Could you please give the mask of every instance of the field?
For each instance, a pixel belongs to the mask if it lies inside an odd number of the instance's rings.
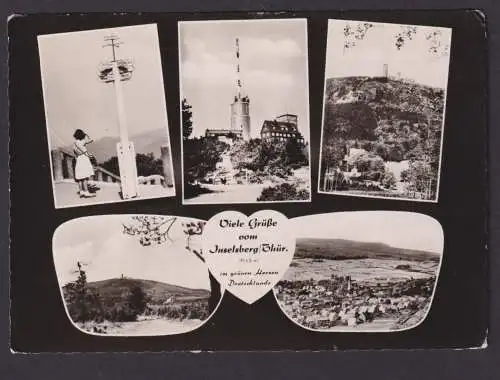
[[[284,280],[293,281],[305,281],[311,279],[317,281],[330,278],[333,275],[351,276],[352,280],[365,283],[377,283],[391,281],[404,281],[412,278],[417,279],[426,278],[436,274],[437,268],[437,263],[433,261],[424,261],[420,262],[405,260],[383,259],[355,259],[339,260],[315,259],[306,258],[302,259],[294,259],[293,264],[288,270],[283,278]],[[411,269],[395,269],[398,267],[404,267],[407,266]]]

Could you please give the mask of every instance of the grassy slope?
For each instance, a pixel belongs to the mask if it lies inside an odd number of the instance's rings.
[[[124,278],[115,278],[111,279],[87,283],[89,287],[97,290],[104,301],[105,304],[110,304],[122,301],[127,298],[133,288],[139,285],[143,290],[151,299],[151,303],[156,304],[165,302],[170,297],[175,295],[177,302],[200,300],[206,300],[210,295],[209,290],[199,289],[194,289],[148,280]]]

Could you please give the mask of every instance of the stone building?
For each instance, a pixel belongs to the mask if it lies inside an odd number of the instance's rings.
[[[302,135],[298,129],[298,120],[297,115],[289,114],[285,114],[275,118],[274,120],[265,120],[261,129],[261,139],[264,141],[287,141],[292,139],[299,143],[304,144],[304,139]]]

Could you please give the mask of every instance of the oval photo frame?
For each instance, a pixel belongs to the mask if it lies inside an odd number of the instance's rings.
[[[70,322],[79,330],[91,335],[121,337],[138,336],[158,336],[183,334],[200,328],[213,316],[221,303],[225,291],[207,269],[201,250],[201,236],[206,222],[198,219],[163,215],[126,214],[122,215],[104,215],[83,217],[68,221],[58,227],[53,236],[53,259],[63,304]]]
[[[273,289],[273,293],[280,308],[291,321],[307,330],[321,332],[395,332],[415,328],[426,319],[433,301],[442,262],[444,243],[443,229],[438,221],[426,215],[408,212],[390,211],[356,211],[312,215],[290,219],[297,237],[296,250],[288,271]]]

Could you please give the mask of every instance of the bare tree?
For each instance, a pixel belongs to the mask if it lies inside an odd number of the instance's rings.
[[[412,26],[404,25],[400,27],[400,31],[396,34],[395,39],[396,37],[395,44],[396,47],[399,51],[404,45],[405,41],[414,39],[412,38],[417,34],[417,30],[416,26]]]
[[[173,241],[168,234],[176,220],[176,217],[167,218],[151,215],[146,216],[133,216],[132,219],[134,223],[128,226],[123,223],[123,232],[128,235],[137,236],[141,245],[146,246],[165,243],[168,240]]]
[[[344,29],[344,52],[347,50],[355,47],[359,41],[363,40],[371,29],[376,26],[376,24],[365,22],[360,22],[354,23],[350,22],[346,22]],[[443,56],[448,54],[450,48],[449,44],[443,41],[442,31],[438,29],[425,33],[425,38],[429,43],[428,53]],[[397,50],[401,50],[407,42],[413,40],[418,32],[417,26],[409,25],[400,25],[394,36],[394,44]]]
[[[344,29],[344,51],[353,47],[356,46],[357,41],[363,40],[365,37],[367,32],[373,27],[373,23],[364,22],[360,22],[353,26],[349,23],[346,23]]]

